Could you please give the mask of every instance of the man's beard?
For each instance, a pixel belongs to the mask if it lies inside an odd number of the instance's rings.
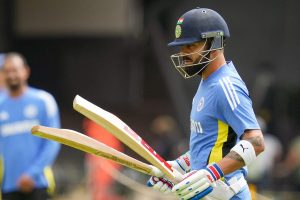
[[[16,83],[14,84],[7,84],[8,89],[13,92],[18,91],[21,87],[21,83]]]
[[[205,68],[206,64],[197,64],[199,65],[194,65],[189,67],[185,67],[184,70],[188,75],[192,76],[196,74],[200,75],[201,76],[203,71]]]
[[[202,62],[206,62],[209,60],[205,57],[201,57],[197,58],[194,62],[193,60],[193,65],[191,66],[184,67],[184,71],[189,75],[191,76],[197,74],[201,76],[203,71],[207,65],[207,63],[199,63]],[[192,59],[188,57],[184,59],[184,62],[192,62]],[[199,64],[194,64],[197,63]]]

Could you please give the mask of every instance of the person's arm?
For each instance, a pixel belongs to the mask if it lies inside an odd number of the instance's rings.
[[[240,154],[235,151],[230,151],[221,161],[217,162],[217,164],[225,175],[237,170],[245,166],[246,164],[243,158]],[[263,135],[261,131],[262,130],[247,130],[242,136],[242,140],[244,140],[250,142],[254,149],[255,155],[255,157],[259,155],[260,153],[264,151],[264,144]],[[248,153],[245,151],[250,151],[249,149],[245,149],[243,153]],[[247,148],[249,147],[245,147],[243,148]]]
[[[45,141],[47,140],[43,141],[42,148],[36,158],[32,163],[31,166],[25,173],[26,174],[33,178],[37,176],[42,173],[47,166],[51,166],[56,158],[60,148],[60,145],[57,143],[50,141]]]
[[[252,102],[249,96],[249,93],[245,85],[239,81],[228,77],[220,79],[219,84],[216,88],[218,96],[217,95],[216,106],[220,112],[219,117],[223,121],[231,127],[237,135],[239,139],[236,144],[225,157],[221,160],[216,162],[222,171],[224,175],[228,174],[248,165],[255,160],[255,159],[260,153],[264,151],[264,144],[263,135],[261,131],[255,116],[252,106]]]
[[[42,148],[40,152],[35,159],[28,170],[24,173],[22,174],[17,183],[17,186],[18,184],[20,190],[27,193],[27,192],[31,192],[34,188],[36,183],[35,184],[36,177],[40,175],[41,174],[43,174],[46,167],[52,165],[58,153],[60,145],[56,143],[51,141],[45,141],[47,140],[43,141]]]
[[[147,183],[147,187],[151,187],[156,190],[166,194],[170,193],[174,184],[174,183],[169,180],[165,178],[160,178],[152,176],[151,176]],[[176,170],[183,175],[189,172],[190,172],[191,168],[190,163],[190,153],[189,151],[180,156],[176,159],[168,162],[172,167],[172,168]]]
[[[60,144],[59,143],[44,139],[39,139],[41,143],[40,148],[39,154],[38,154],[28,170],[27,170],[25,174],[30,175],[28,176],[34,177],[38,175],[44,171],[45,167],[50,166],[52,165],[56,158],[60,148]],[[42,107],[40,107],[41,111],[43,114],[41,117],[41,125],[58,128],[60,127],[60,119],[57,105],[53,97],[49,94],[45,92],[40,92],[40,96],[43,101],[44,102]]]

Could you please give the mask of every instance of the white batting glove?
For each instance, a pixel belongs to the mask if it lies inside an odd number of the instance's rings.
[[[176,159],[176,160],[170,162],[176,162],[175,164],[171,163],[172,167],[182,174],[184,175],[185,174],[188,172],[190,172],[191,168],[190,161],[190,153],[189,151],[187,152]]]
[[[211,192],[213,187],[217,186],[216,185],[215,181],[223,177],[224,175],[218,165],[214,163],[214,164],[209,165],[205,168],[207,169],[196,170],[186,174],[185,178],[181,182],[177,184],[172,188],[172,192],[173,192],[182,200],[194,199],[195,198],[192,197],[198,196],[195,199],[200,199],[199,197],[201,196],[201,198],[205,196]]]
[[[171,181],[165,178],[160,178],[152,176],[148,181],[146,185],[165,194],[167,194],[171,192],[174,185]],[[190,159],[189,161],[190,155],[188,151],[187,153],[186,153],[175,160],[173,161],[168,161],[168,162],[172,167],[172,168],[176,170],[183,175],[190,171]]]
[[[148,181],[147,184],[148,187],[152,187],[152,188],[165,194],[168,194],[172,192],[172,189],[174,185],[172,182],[167,179],[163,178],[160,178],[152,176]]]

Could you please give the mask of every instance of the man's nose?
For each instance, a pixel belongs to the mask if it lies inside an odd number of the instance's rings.
[[[181,52],[185,52],[187,48],[185,47],[187,46],[183,46],[180,48]]]
[[[190,52],[189,48],[185,47],[182,47],[180,51],[181,54],[186,54],[190,53]]]
[[[11,71],[10,71],[5,74],[8,78],[9,77],[15,76],[15,73]]]

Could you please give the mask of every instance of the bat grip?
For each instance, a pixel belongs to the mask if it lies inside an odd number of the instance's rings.
[[[147,185],[149,187],[153,187],[159,180],[157,177],[152,177],[148,180]],[[155,179],[157,178],[157,180]]]
[[[167,180],[167,179],[155,177],[152,177],[148,180],[147,185],[149,187],[153,187],[156,183],[160,181],[164,183],[163,184],[169,185],[167,186],[170,188],[174,187],[173,186],[173,183]]]
[[[193,197],[188,200],[199,200],[206,196],[207,195],[212,192],[213,188],[211,186],[209,187],[200,193]],[[152,187],[159,181],[165,180],[164,179],[156,177],[152,177],[148,180],[147,185],[148,187]]]
[[[209,187],[200,193],[193,197],[188,200],[199,200],[206,196],[207,195],[212,192],[213,188],[211,186]]]
[[[147,183],[148,188],[149,187],[152,187],[154,185],[164,177],[164,174],[157,168],[153,166],[152,167],[152,171],[151,173],[153,177],[151,177]],[[179,183],[182,179],[183,181],[183,175],[180,173],[175,169],[173,169],[173,173],[175,178],[169,179],[170,178],[166,178],[165,180],[169,180],[174,183]]]

